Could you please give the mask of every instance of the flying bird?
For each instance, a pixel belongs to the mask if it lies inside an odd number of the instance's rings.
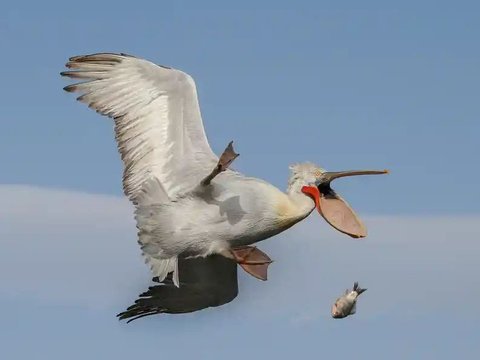
[[[308,216],[315,208],[332,227],[354,238],[361,238],[367,235],[366,227],[347,203],[329,186],[333,180],[346,176],[384,174],[388,171],[367,170],[330,172],[311,163],[301,163],[290,166],[291,173],[286,193],[265,181],[244,175],[232,169],[231,164],[238,156],[231,141],[219,158],[211,149],[204,130],[194,79],[185,72],[126,54],[97,53],[71,57],[61,75],[81,81],[64,87],[67,92],[79,92],[78,100],[101,114],[113,118],[115,137],[124,166],[123,191],[135,206],[139,245],[156,281],[161,284],[150,289],[125,316],[134,316],[162,312],[188,312],[230,301],[237,295],[236,263],[257,279],[267,280],[267,267],[272,261],[268,255],[252,245],[284,231]],[[205,290],[217,281],[232,291],[219,299],[205,299],[210,290]],[[192,291],[200,295],[195,304],[185,302],[185,296],[191,296]],[[153,308],[146,307],[147,299],[158,304]],[[231,276],[222,279],[225,268]]]
[[[348,316],[356,313],[356,304],[358,296],[368,289],[363,289],[359,287],[358,282],[355,282],[352,290],[346,289],[344,295],[343,295],[337,299],[332,307],[332,317],[337,319],[340,318],[344,318]]]

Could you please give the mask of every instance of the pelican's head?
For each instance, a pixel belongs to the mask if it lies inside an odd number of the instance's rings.
[[[365,237],[367,234],[366,228],[345,200],[335,193],[330,185],[333,180],[342,177],[361,175],[366,175],[387,174],[388,170],[375,171],[377,170],[359,170],[349,171],[329,172],[311,163],[294,164],[290,168],[292,172],[289,183],[289,191],[298,191],[312,198],[318,211],[329,224],[336,229],[355,238]]]

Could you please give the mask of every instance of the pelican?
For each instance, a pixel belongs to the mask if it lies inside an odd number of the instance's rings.
[[[77,99],[98,112],[113,119],[116,142],[124,165],[123,191],[134,205],[138,232],[138,243],[155,280],[163,285],[163,299],[151,309],[140,301],[123,316],[140,316],[154,312],[188,312],[230,301],[236,294],[236,263],[257,279],[267,280],[267,267],[272,261],[268,255],[252,245],[282,232],[304,219],[315,209],[335,229],[354,238],[361,238],[367,235],[366,227],[347,203],[329,186],[334,179],[347,176],[385,174],[387,170],[363,170],[330,172],[311,163],[301,163],[290,166],[291,173],[286,193],[262,180],[241,174],[229,167],[238,155],[230,142],[219,158],[211,149],[204,130],[194,79],[185,72],[122,53],[97,53],[71,57],[61,75],[81,81],[65,86],[64,91],[81,93]],[[202,282],[211,284],[202,292],[206,297],[212,283],[223,284],[227,294],[219,299],[191,299]],[[144,295],[151,299],[155,297],[155,287]],[[192,302],[184,305],[187,296]]]

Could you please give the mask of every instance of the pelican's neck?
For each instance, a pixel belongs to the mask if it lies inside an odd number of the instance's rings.
[[[296,182],[288,186],[287,195],[291,203],[293,208],[297,210],[293,211],[302,219],[309,215],[313,211],[315,207],[315,203],[313,199],[312,199],[301,191],[302,185]]]
[[[287,228],[304,219],[310,214],[315,207],[314,201],[309,197],[301,192],[301,185],[290,184],[286,193],[284,193],[276,200],[276,212],[282,228]]]

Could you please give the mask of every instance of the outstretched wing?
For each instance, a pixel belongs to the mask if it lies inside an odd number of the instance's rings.
[[[65,91],[82,93],[77,99],[103,115],[113,118],[115,122],[115,136],[124,165],[123,186],[125,194],[134,202],[146,180],[153,176],[159,179],[164,189],[170,198],[194,187],[210,172],[219,159],[211,150],[204,130],[194,80],[187,74],[178,70],[154,64],[146,60],[123,54],[99,53],[72,57],[66,65],[69,70],[60,75],[84,81],[64,87]]]
[[[159,285],[149,287],[148,291],[142,293],[132,306],[128,307],[127,310],[117,315],[121,321],[128,318],[128,322],[147,316],[164,313],[176,314],[192,312],[211,307],[221,306],[233,300],[238,294],[237,266],[235,262],[220,255],[211,255],[205,258],[179,258],[179,265],[180,287],[175,287],[170,276],[164,282]]]

